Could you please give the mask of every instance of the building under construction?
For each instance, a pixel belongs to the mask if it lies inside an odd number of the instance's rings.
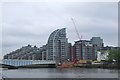
[[[75,41],[75,44],[72,46],[74,46],[74,50],[73,48],[74,52],[73,50],[74,57],[73,61],[74,59],[79,60],[93,60],[97,59],[97,50],[101,48],[102,48],[102,46],[100,47],[97,43],[95,44],[96,43],[93,44],[91,40],[78,40],[80,41]],[[102,41],[101,44],[103,43]],[[96,38],[97,38],[97,37],[96,36]]]

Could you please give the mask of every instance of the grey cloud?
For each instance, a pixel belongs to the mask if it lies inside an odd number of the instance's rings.
[[[116,41],[117,35],[117,4],[115,3],[70,3],[64,2],[66,3],[50,3],[46,2],[36,3],[33,2],[29,3],[21,3],[17,2],[19,3],[4,3],[2,7],[3,19],[3,53],[9,52],[16,49],[21,47],[22,45],[33,44],[31,45],[36,45],[40,47],[43,44],[47,43],[47,40],[51,32],[59,28],[67,27],[67,38],[68,36],[70,42],[73,43],[74,43],[75,40],[78,40],[73,24],[70,18],[73,17],[76,23],[80,35],[83,35],[83,39],[89,39],[93,36],[99,36],[103,38],[106,44],[111,45],[116,45],[117,39]],[[114,40],[109,40],[111,39],[111,35]]]
[[[117,17],[117,13],[116,13],[118,9],[117,10],[117,6],[118,8],[117,3],[110,2],[104,3],[106,2],[99,2],[101,3],[93,2],[94,3],[89,2],[87,3],[80,3],[82,4],[78,3],[73,3],[65,4],[66,11],[74,15],[80,15],[90,17],[98,17],[104,19],[114,19],[114,21]]]

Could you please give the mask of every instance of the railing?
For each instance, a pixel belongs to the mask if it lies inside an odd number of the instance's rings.
[[[38,64],[56,64],[56,62],[52,60],[22,60],[8,59],[4,59],[3,61],[2,59],[2,64],[4,64],[14,66],[21,66],[25,65]]]

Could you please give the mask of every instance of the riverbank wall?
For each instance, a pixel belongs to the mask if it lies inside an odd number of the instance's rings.
[[[19,68],[56,68],[56,65],[54,64],[34,64],[32,65],[20,66],[17,67]]]
[[[0,67],[2,68],[13,69],[26,68],[56,68],[56,65],[54,64],[34,64],[30,65],[20,66],[15,66],[5,65],[1,65]]]
[[[88,68],[102,68],[115,69],[120,69],[120,65],[116,64],[74,64],[73,67]]]
[[[69,67],[59,67],[54,64],[47,65],[41,64],[43,65],[35,64],[33,65],[19,66],[15,67],[17,66],[14,66],[2,65],[1,68],[16,69],[23,68],[34,68],[32,69],[36,68],[77,68],[75,67],[84,68],[105,68],[108,69],[106,68],[111,69],[120,69],[120,65],[114,64],[73,64],[72,67],[71,66]]]

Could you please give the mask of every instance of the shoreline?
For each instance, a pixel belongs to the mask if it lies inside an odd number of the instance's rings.
[[[120,69],[120,65],[116,64],[77,64],[79,65],[74,65],[74,67],[87,68],[95,68],[108,69]]]
[[[75,64],[71,67],[59,67],[55,65],[34,65],[20,66],[15,67],[17,66],[7,66],[5,65],[1,66],[1,68],[14,69],[29,68],[35,69],[38,68],[94,68],[107,69],[120,69],[120,65],[114,64]]]

